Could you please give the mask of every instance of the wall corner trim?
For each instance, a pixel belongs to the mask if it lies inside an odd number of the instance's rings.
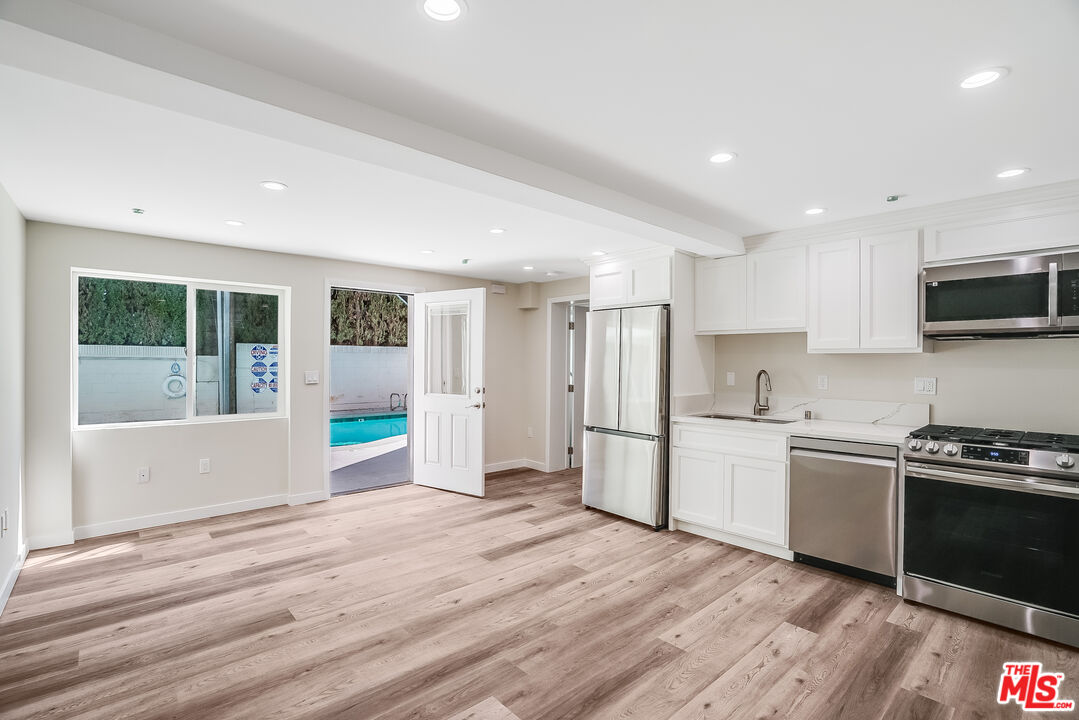
[[[90,525],[76,526],[73,533],[76,540],[103,536],[171,524],[288,504],[289,496],[285,493],[207,506],[105,522]]]
[[[0,615],[2,615],[3,611],[10,596],[28,553],[28,546],[24,544],[20,548],[19,552],[14,562],[6,574],[2,585],[0,585]]]

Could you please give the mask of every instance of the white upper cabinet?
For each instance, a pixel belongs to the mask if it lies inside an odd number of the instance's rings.
[[[811,245],[808,250],[808,303],[807,334],[809,350],[854,349],[859,348],[860,326],[859,304],[860,300],[859,264],[860,244],[859,239],[852,239]]]
[[[716,259],[697,259],[695,273],[695,330],[700,333],[710,333],[733,330],[745,330],[747,326],[746,303],[746,255]]]
[[[627,299],[628,303],[635,304],[669,302],[672,296],[671,287],[672,273],[671,256],[642,260],[630,261],[628,271],[628,282]]]
[[[695,328],[697,332],[710,334],[772,331],[798,331],[805,328],[806,299],[806,251],[804,246],[719,259],[700,259],[696,260],[695,289]]]
[[[907,231],[862,238],[860,252],[861,279],[860,314],[860,347],[868,349],[913,349],[919,346],[919,266],[918,231]]]
[[[919,285],[920,255],[917,230],[817,244],[809,246],[807,341],[809,352],[916,352],[922,349],[919,321]]]
[[[800,330],[806,327],[806,250],[803,246],[779,250],[747,254],[746,259],[746,320],[748,329],[769,329]]]
[[[628,305],[658,304],[670,302],[672,297],[672,256],[666,256],[616,259],[593,264],[590,269],[590,302],[593,309]]]
[[[590,270],[590,299],[591,307],[595,308],[620,305],[626,302],[628,295],[627,263],[623,261],[614,261],[605,263],[593,265]]]

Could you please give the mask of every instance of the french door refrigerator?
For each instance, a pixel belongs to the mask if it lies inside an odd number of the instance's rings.
[[[668,466],[667,460],[668,380],[668,338],[669,308],[664,306],[589,311],[585,374],[583,502],[585,506],[617,514],[659,529],[667,524]]]

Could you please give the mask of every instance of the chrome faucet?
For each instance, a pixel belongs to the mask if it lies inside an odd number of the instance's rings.
[[[762,369],[758,373],[756,378],[755,397],[755,401],[753,411],[753,416],[760,416],[770,409],[767,398],[766,397],[762,405],[761,398],[761,384],[760,382],[763,375],[766,390],[771,392],[770,376],[766,370]]]

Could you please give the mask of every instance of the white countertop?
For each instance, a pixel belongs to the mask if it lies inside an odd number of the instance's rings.
[[[830,420],[797,420],[786,423],[769,423],[709,418],[690,415],[680,415],[671,417],[672,422],[712,425],[718,428],[735,429],[742,431],[776,432],[792,436],[804,436],[885,444],[902,446],[907,435],[918,427],[912,426],[877,424],[866,422],[849,422]]]

